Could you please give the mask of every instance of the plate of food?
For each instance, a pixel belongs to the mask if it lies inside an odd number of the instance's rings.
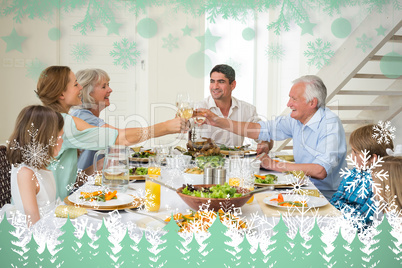
[[[79,192],[77,191],[72,194],[64,199],[64,203],[89,209],[102,210],[120,210],[128,208],[136,208],[142,205],[143,202],[141,198],[128,194],[115,191],[111,191],[99,190],[101,191],[85,192]]]
[[[239,152],[243,152],[245,156],[257,155],[256,154],[258,153],[254,150],[252,150],[248,147],[251,145],[237,146],[232,146],[220,145],[220,153],[224,155],[228,155],[231,153],[229,152],[234,152],[238,151]]]
[[[156,154],[156,153],[150,150],[143,150],[145,151],[138,152],[134,152],[129,159],[130,162],[137,162],[148,163],[149,161],[149,157],[155,156]]]
[[[190,210],[190,213],[185,214],[179,213],[173,215],[173,219],[175,220],[177,224],[180,228],[179,232],[192,231],[207,231],[217,217],[217,213],[213,211],[209,211],[205,210],[201,211],[196,211]],[[238,217],[230,213],[225,212],[220,208],[219,213],[220,220],[226,227],[233,227],[237,229],[247,229],[247,224]],[[165,222],[169,222],[171,220],[171,216],[168,216],[165,220]]]
[[[324,206],[328,204],[328,202],[326,198],[310,196],[306,195],[284,194],[279,193],[279,194],[267,197],[262,201],[266,204],[273,207],[286,210],[291,209],[296,209],[319,208]]]
[[[145,180],[146,177],[148,172],[148,168],[144,167],[133,167],[129,169],[129,179],[132,180]]]
[[[300,184],[300,186],[302,186],[306,184],[306,182],[299,179],[292,174],[269,174],[269,173],[264,175],[254,174],[255,184],[255,186],[262,187],[272,186],[272,185],[276,188],[283,188],[292,187],[296,184]]]

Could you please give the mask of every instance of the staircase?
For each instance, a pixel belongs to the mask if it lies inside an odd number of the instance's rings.
[[[325,83],[328,91],[326,103],[329,108],[339,116],[343,124],[347,138],[353,130],[363,125],[391,120],[402,111],[402,76],[390,78],[382,73],[380,67],[381,60],[391,59],[398,62],[398,66],[402,66],[402,57],[394,57],[382,58],[394,48],[402,55],[402,11],[394,10],[388,10],[389,13],[371,14],[355,29],[336,52],[331,60],[331,64],[322,68],[317,74]],[[372,47],[363,52],[356,48],[357,41],[355,41],[365,33],[371,40]],[[275,151],[292,150],[291,139],[280,142],[275,142]],[[378,36],[372,32],[381,25],[387,30],[385,36]],[[288,107],[281,115],[285,115],[291,113]],[[383,14],[394,14],[387,16]],[[398,74],[402,72],[401,68]],[[367,32],[371,33],[370,37]]]

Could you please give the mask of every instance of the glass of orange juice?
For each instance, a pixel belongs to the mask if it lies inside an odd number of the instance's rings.
[[[160,180],[161,178],[161,170],[160,163],[153,158],[150,158],[149,161],[148,172],[148,176],[146,177],[145,186],[145,206],[148,211],[156,212],[159,211],[160,207],[161,185],[153,181],[154,180]]]

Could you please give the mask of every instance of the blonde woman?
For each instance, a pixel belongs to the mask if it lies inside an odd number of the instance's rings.
[[[68,114],[70,108],[81,104],[81,94],[82,86],[78,83],[74,73],[66,66],[50,66],[43,71],[38,81],[36,94],[45,106],[52,108],[55,111],[60,112],[64,119],[64,143],[57,157],[59,161],[59,167],[53,173],[56,180],[57,190],[57,196],[63,199],[67,196],[76,180],[77,174],[77,149],[99,150],[113,144],[128,145],[139,143],[153,137],[158,137],[169,134],[178,133],[186,129],[186,122],[179,118],[173,119],[147,127],[139,128],[115,129],[107,127],[94,127],[81,119]]]

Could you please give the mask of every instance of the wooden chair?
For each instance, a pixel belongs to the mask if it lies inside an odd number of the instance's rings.
[[[4,206],[6,204],[11,202],[11,191],[10,174],[11,166],[7,159],[6,154],[7,147],[1,144],[0,149],[0,208]]]

